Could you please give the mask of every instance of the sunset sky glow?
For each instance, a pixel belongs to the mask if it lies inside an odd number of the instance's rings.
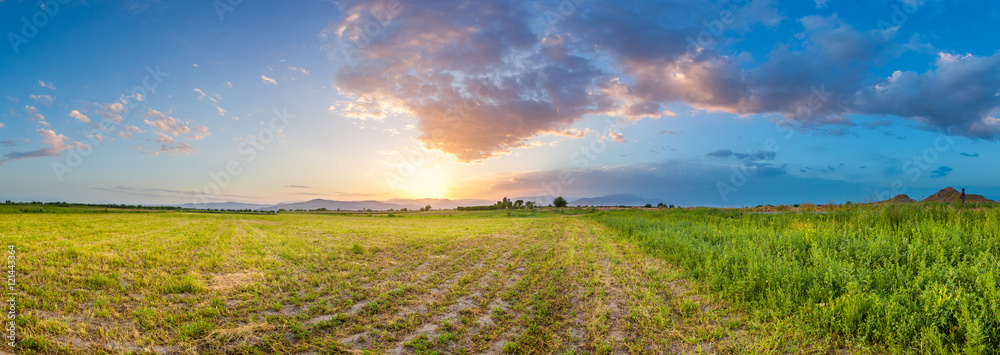
[[[483,198],[555,195],[578,197],[629,194],[681,205],[731,206],[786,203],[862,201],[903,192],[918,199],[949,185],[998,200],[1000,188],[997,139],[1000,133],[1000,39],[993,28],[1000,22],[1000,3],[956,0],[794,1],[789,0],[673,1],[520,0],[206,1],[0,0],[0,24],[7,40],[0,50],[0,199],[161,204],[234,201],[260,203],[313,200],[387,200],[395,198]]]

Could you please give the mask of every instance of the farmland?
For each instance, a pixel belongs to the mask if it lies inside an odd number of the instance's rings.
[[[759,313],[779,317],[794,316],[829,331],[883,346],[892,352],[951,353],[997,353],[1000,349],[1000,267],[996,255],[1000,250],[1000,210],[991,204],[963,210],[956,204],[889,205],[878,208],[862,207],[826,213],[754,214],[715,210],[684,211],[679,213],[638,214],[629,212],[607,212],[593,217],[616,230],[651,253],[665,258],[728,299],[751,305]]]
[[[718,210],[631,210],[566,213],[511,211],[339,215],[298,213],[248,214],[166,212],[8,213],[0,214],[0,238],[18,249],[18,353],[293,353],[516,354],[583,353],[838,353],[996,351],[998,342],[997,247],[998,210],[958,211],[953,205],[868,208],[826,213],[757,214]]]

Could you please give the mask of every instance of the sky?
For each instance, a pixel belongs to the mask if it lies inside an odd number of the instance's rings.
[[[0,200],[165,204],[224,202],[273,203],[321,198],[336,200],[386,200],[398,198],[592,197],[628,193],[677,205],[728,206],[792,203],[865,202],[905,193],[917,199],[949,186],[1000,199],[1000,164],[996,164],[1000,129],[1000,39],[992,29],[1000,20],[1000,4],[990,1],[943,0],[803,1],[766,0],[684,1],[504,0],[200,1],[0,0],[0,33],[6,33],[0,57]]]

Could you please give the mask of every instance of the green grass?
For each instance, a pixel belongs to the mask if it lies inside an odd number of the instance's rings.
[[[609,210],[589,217],[611,227],[628,240],[684,269],[686,274],[737,303],[746,304],[758,314],[770,317],[798,317],[833,334],[846,334],[856,340],[884,347],[893,352],[948,353],[998,353],[1000,346],[1000,268],[996,255],[1000,248],[1000,210],[994,208],[962,210],[953,205],[889,205],[876,208],[864,207],[826,213],[758,214],[708,209],[652,212]]]

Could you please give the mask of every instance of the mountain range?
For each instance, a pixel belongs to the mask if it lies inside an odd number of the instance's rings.
[[[478,206],[493,205],[496,201],[477,199],[393,199],[385,201],[368,200],[364,201],[344,201],[320,199],[315,199],[310,201],[298,202],[288,202],[270,205],[234,202],[199,204],[188,204],[176,205],[177,207],[195,209],[246,210],[268,211],[289,210],[314,210],[318,209],[354,211],[371,209],[376,211],[397,210],[404,208],[415,210],[429,205],[434,209],[454,209],[460,206]],[[647,204],[658,204],[660,200],[648,200],[636,195],[626,194],[619,194],[599,197],[568,199],[570,206],[641,206]],[[552,203],[553,197],[547,196],[514,197],[510,200],[533,201],[542,206],[546,206]]]

